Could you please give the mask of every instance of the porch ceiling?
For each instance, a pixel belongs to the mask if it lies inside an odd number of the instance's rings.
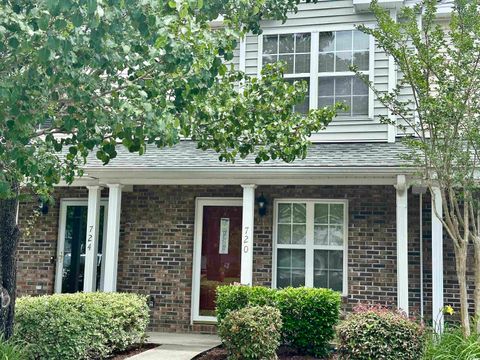
[[[295,184],[301,185],[316,184],[346,185],[355,184],[388,185],[396,183],[396,175],[400,173],[413,173],[413,168],[400,156],[409,150],[400,142],[392,143],[322,143],[312,144],[305,159],[288,163],[278,160],[255,164],[253,156],[230,163],[220,162],[215,151],[205,151],[197,149],[193,141],[183,141],[173,147],[160,149],[150,145],[142,157],[135,153],[130,153],[121,146],[118,150],[118,156],[109,164],[105,166],[92,155],[84,168],[85,174],[83,178],[76,181],[74,185],[117,183],[128,185],[171,184],[233,184],[255,183],[259,185],[266,184],[272,185]]]

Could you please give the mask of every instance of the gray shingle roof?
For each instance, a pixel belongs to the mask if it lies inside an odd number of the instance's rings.
[[[173,169],[226,168],[290,168],[333,167],[337,168],[348,167],[401,167],[407,165],[406,161],[401,158],[401,154],[405,154],[408,150],[401,142],[391,143],[322,143],[312,144],[306,159],[294,161],[293,163],[286,163],[282,161],[268,161],[256,165],[252,156],[245,159],[240,159],[233,163],[220,162],[217,154],[213,151],[205,151],[197,149],[195,143],[191,141],[183,141],[173,147],[160,149],[149,145],[145,154],[141,156],[135,153],[129,153],[123,146],[118,146],[118,156],[109,163],[105,168],[110,169]],[[87,169],[97,169],[104,167],[92,154],[85,167]]]

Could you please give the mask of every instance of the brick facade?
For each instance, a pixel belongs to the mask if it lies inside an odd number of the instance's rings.
[[[123,193],[118,273],[118,291],[137,292],[152,295],[155,300],[151,323],[152,329],[160,331],[194,331],[209,332],[214,331],[214,326],[203,324],[190,325],[192,282],[193,239],[196,197],[242,197],[241,186],[134,186],[133,191]],[[348,255],[348,296],[344,299],[345,309],[349,310],[358,302],[378,303],[396,305],[396,199],[394,186],[259,186],[257,194],[263,193],[268,202],[267,214],[262,218],[255,214],[254,249],[254,284],[270,286],[272,274],[272,254],[273,200],[277,198],[292,198],[345,199],[349,200]],[[58,188],[55,193],[55,201],[47,215],[43,215],[26,232],[18,251],[18,295],[53,293],[55,265],[51,260],[56,252],[60,198],[87,198],[86,188]],[[409,299],[412,313],[418,314],[420,306],[420,254],[419,195],[409,194]],[[431,312],[430,203],[429,196],[424,196],[424,281],[425,313],[428,318]],[[454,273],[454,258],[450,243],[445,241],[445,302],[458,307],[457,285]],[[22,204],[20,212],[20,226],[25,229],[34,205]]]

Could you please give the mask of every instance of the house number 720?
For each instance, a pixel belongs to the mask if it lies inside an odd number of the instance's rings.
[[[249,233],[249,226],[245,227],[245,231],[243,239],[243,244],[244,244],[243,248],[243,252],[246,253],[249,251],[249,236],[248,231]]]

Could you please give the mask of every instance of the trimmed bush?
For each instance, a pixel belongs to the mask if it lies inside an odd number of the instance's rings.
[[[268,305],[278,308],[281,313],[283,325],[282,330],[282,342],[302,353],[323,356],[328,352],[330,341],[334,338],[336,325],[338,321],[341,298],[339,293],[328,289],[299,288],[273,289],[262,287],[250,287],[234,285],[217,287],[217,317],[220,324],[229,312],[249,306],[257,306]]]
[[[218,332],[229,354],[229,359],[234,360],[272,360],[277,359],[276,351],[280,344],[282,322],[280,311],[274,307],[268,306],[254,306],[232,311],[227,314],[219,325]]]
[[[480,334],[473,332],[470,336],[466,338],[463,336],[461,328],[457,327],[448,327],[447,323],[445,330],[441,335],[431,334],[427,342],[423,359],[428,360],[434,360],[438,359],[447,360],[469,360],[480,359]]]
[[[395,360],[399,359],[412,360],[421,359],[423,351],[425,337],[424,328],[400,312],[377,306],[372,307],[362,306],[357,308],[337,327],[337,335],[339,344],[338,348],[341,358],[352,360],[368,360],[372,359]]]
[[[339,312],[341,301],[340,294],[331,290],[326,289],[304,288],[286,288],[276,292],[276,299],[277,305],[282,315],[283,327],[282,334],[284,343],[296,349],[302,353],[310,354],[318,356],[322,356],[326,354],[330,347],[329,342],[335,337],[335,327],[339,318]]]
[[[149,321],[149,312],[145,296],[122,293],[100,293],[91,293],[60,294],[36,297],[24,297],[17,300],[15,317],[16,325],[15,338],[27,342],[31,358],[50,359],[82,359],[103,358],[114,352],[124,350],[134,344],[143,342],[145,338],[145,331]]]
[[[275,306],[275,291],[270,288],[258,286],[253,287],[236,285],[217,286],[216,307],[216,314],[218,322],[221,323],[221,322],[229,312],[247,307],[251,305],[254,306]]]

